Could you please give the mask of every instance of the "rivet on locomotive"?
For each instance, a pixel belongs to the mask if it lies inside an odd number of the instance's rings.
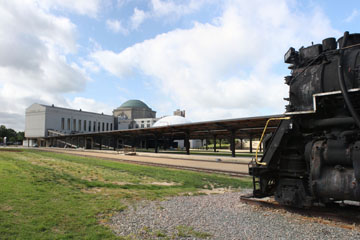
[[[249,167],[249,173],[253,176],[254,184],[254,196],[259,198],[274,195],[276,200],[281,204],[299,207],[306,207],[318,203],[330,203],[334,201],[349,200],[360,201],[360,75],[360,34],[350,34],[346,31],[341,39],[330,38],[324,39],[321,44],[317,44],[301,48],[297,51],[293,48],[289,49],[284,58],[285,63],[290,64],[291,75],[285,77],[285,83],[290,86],[289,97],[284,99],[290,102],[286,107],[286,114],[288,118],[281,121],[276,131],[270,136],[265,137],[264,144],[264,153],[260,161],[253,161]]]

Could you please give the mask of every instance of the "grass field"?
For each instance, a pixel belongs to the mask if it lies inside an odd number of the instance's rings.
[[[155,199],[182,194],[193,193],[201,189],[207,189],[225,187],[239,188],[250,187],[250,179],[236,179],[219,175],[199,173],[135,165],[100,159],[80,157],[62,154],[42,152],[34,150],[26,150],[10,152],[3,149],[0,152],[0,239],[118,239],[104,224],[113,214],[138,200],[145,199]]]

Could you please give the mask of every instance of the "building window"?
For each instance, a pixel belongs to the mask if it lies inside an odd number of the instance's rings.
[[[144,121],[141,121],[141,123],[144,123]]]
[[[106,123],[106,131],[109,131],[109,123]]]
[[[94,120],[93,127],[93,132],[97,131],[96,130],[96,122]]]
[[[65,128],[65,119],[63,118],[61,118],[61,129],[64,130]]]
[[[76,119],[73,119],[73,131],[76,131]]]
[[[144,128],[144,124],[142,122],[141,127],[142,128]]]
[[[110,123],[110,128],[111,132],[113,129],[113,125],[114,124]]]
[[[84,129],[82,130],[86,131],[86,126],[87,122],[88,121],[84,120]]]
[[[149,122],[147,125],[148,129],[150,126]]]
[[[100,122],[98,122],[98,132],[100,132],[100,126],[101,126]]]
[[[139,125],[137,123],[135,127],[138,128],[139,128]]]
[[[105,129],[105,123],[103,121],[102,126],[102,131],[106,130]]]
[[[67,129],[70,130],[71,130],[71,125],[70,127],[71,123],[71,119],[69,118],[68,118],[67,125]]]
[[[91,132],[91,121],[89,121],[89,132]]]
[[[82,127],[81,124],[82,124],[81,120],[78,120],[78,129],[80,132]]]

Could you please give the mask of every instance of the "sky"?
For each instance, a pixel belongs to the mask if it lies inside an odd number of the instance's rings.
[[[186,110],[186,118],[192,122],[284,113],[284,99],[288,94],[288,87],[284,83],[284,76],[291,74],[282,58],[290,46],[296,49],[318,43],[329,37],[340,38],[344,31],[359,32],[360,1],[317,0],[181,0],[0,0],[0,124],[19,131],[24,131],[25,109],[34,103],[46,104],[107,114],[129,99],[140,99],[157,112],[157,117],[169,115],[176,109]]]

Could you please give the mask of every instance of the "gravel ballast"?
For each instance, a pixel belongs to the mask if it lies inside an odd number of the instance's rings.
[[[127,236],[131,239],[360,239],[360,232],[353,230],[344,228],[334,223],[326,221],[327,224],[321,223],[305,217],[282,210],[276,210],[250,205],[240,202],[240,196],[246,192],[233,192],[229,193],[195,196],[187,196],[175,197],[162,201],[142,201],[113,216],[109,224],[110,228],[119,236]]]

